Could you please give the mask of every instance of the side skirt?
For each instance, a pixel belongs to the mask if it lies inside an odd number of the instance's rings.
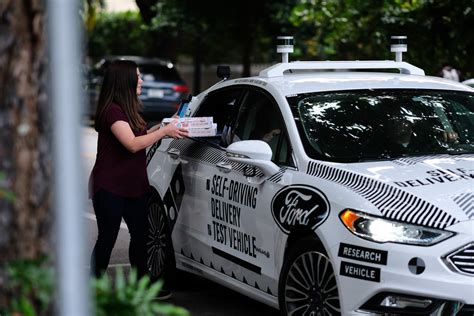
[[[177,268],[197,275],[203,276],[212,281],[229,288],[244,295],[277,309],[279,308],[278,303],[278,297],[268,294],[242,282],[226,274],[213,269],[207,266],[175,252],[175,255]]]

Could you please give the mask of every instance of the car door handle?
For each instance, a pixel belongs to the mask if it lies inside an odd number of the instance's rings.
[[[232,165],[226,162],[221,162],[223,161],[216,163],[216,167],[221,171],[225,173],[229,173],[232,169]]]
[[[167,152],[169,156],[173,159],[175,159],[175,160],[179,158],[180,154],[180,150],[179,150],[175,148],[172,148],[167,151]]]

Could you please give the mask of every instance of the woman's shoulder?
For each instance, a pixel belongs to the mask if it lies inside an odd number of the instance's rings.
[[[114,102],[112,102],[107,109],[107,112],[120,112],[124,113],[124,112],[121,106],[118,104]]]
[[[119,104],[115,103],[111,103],[107,109],[106,112],[106,116],[112,115],[113,116],[125,116],[126,118],[126,114],[122,107]]]
[[[105,119],[106,127],[109,128],[114,122],[119,120],[128,122],[128,118],[126,114],[123,110],[121,106],[115,103],[111,103],[107,109],[105,115]]]

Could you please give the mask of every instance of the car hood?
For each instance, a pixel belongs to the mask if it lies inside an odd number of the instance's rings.
[[[393,219],[436,228],[445,228],[460,222],[468,220],[474,220],[474,155],[461,155],[457,156],[437,155],[438,156],[404,158],[388,161],[371,162],[348,164],[333,164],[314,162],[309,164],[308,173],[345,186],[369,201],[385,216]]]

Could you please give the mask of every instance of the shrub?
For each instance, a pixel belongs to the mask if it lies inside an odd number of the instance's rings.
[[[138,280],[136,271],[133,268],[126,279],[122,269],[118,268],[115,277],[114,283],[106,273],[99,279],[92,280],[92,289],[95,295],[96,305],[96,316],[106,316],[110,315],[119,316],[138,315],[143,316],[154,315],[185,316],[189,315],[188,310],[168,304],[164,304],[156,301],[156,297],[161,289],[163,283],[159,281],[151,284],[149,277],[145,276]]]
[[[146,55],[151,49],[149,44],[154,42],[152,36],[147,26],[143,23],[139,11],[127,11],[125,12],[102,12],[98,15],[97,22],[93,30],[87,34],[88,39],[88,55],[94,58],[100,58],[109,55]]]
[[[138,280],[136,271],[132,269],[126,279],[121,269],[117,269],[114,281],[105,273],[100,279],[91,279],[91,292],[95,300],[95,313],[99,316],[126,316],[135,315],[146,316],[150,315],[171,316],[188,316],[189,312],[183,308],[161,303],[155,299],[162,286],[162,281],[152,283],[147,275]],[[30,316],[43,315],[51,315],[53,310],[54,280],[54,269],[52,263],[45,258],[30,260],[17,260],[9,263],[0,270],[5,286],[0,296],[0,315]]]
[[[52,265],[45,257],[32,260],[18,260],[8,263],[5,268],[5,292],[6,307],[0,307],[0,314],[30,316],[50,314],[52,309],[52,298],[54,290],[54,273]]]

